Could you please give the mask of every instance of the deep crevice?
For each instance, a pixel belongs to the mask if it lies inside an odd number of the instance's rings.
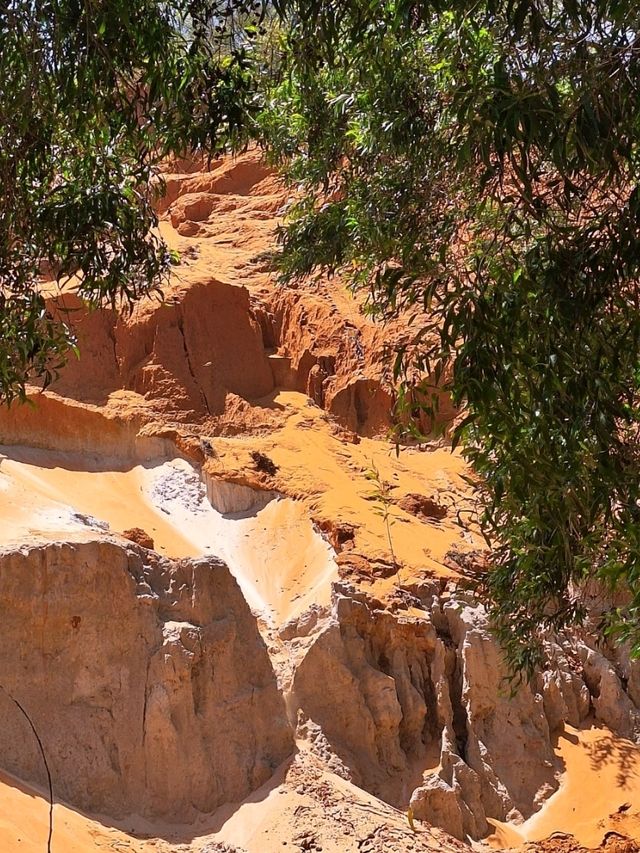
[[[177,326],[181,335],[186,362],[189,372],[199,392],[205,409],[210,417],[212,414],[205,392],[197,378],[193,368],[189,352],[184,331],[184,319],[181,312],[177,311]]]

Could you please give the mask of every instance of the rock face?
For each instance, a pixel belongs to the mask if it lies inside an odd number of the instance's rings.
[[[574,638],[564,644],[550,643],[557,667],[540,675],[536,683],[510,691],[498,646],[490,633],[483,606],[470,600],[443,595],[437,587],[425,586],[409,610],[405,606],[394,613],[359,591],[336,585],[330,623],[317,627],[295,672],[293,690],[305,733],[311,734],[320,754],[336,756],[339,771],[357,784],[387,800],[394,789],[400,806],[417,763],[422,769],[437,763],[428,757],[440,753],[436,769],[426,774],[409,799],[415,817],[440,827],[459,839],[483,837],[489,830],[487,818],[517,821],[528,818],[556,788],[560,768],[554,755],[553,734],[565,722],[577,726],[590,715],[624,735],[638,738],[638,710],[619,672],[626,667],[628,683],[636,684],[637,663],[618,663]]]
[[[152,553],[108,540],[24,548],[0,555],[0,596],[3,628],[0,661],[3,688],[23,705],[41,736],[52,773],[55,796],[79,807],[117,816],[134,812],[147,817],[186,821],[197,812],[210,812],[222,803],[239,800],[266,781],[293,749],[292,735],[267,651],[252,615],[226,565],[215,560],[171,562]],[[25,720],[3,696],[0,747],[3,768],[28,781],[42,785],[45,781],[41,759]]]
[[[436,636],[433,626],[424,621],[408,617],[397,617],[363,598],[353,598],[338,592],[334,599],[333,619],[317,634],[296,671],[292,690],[304,716],[320,726],[332,749],[349,770],[351,778],[356,784],[378,793],[384,780],[407,769],[407,755],[424,753],[425,744],[435,735],[437,724],[435,703],[429,702],[430,684],[429,661],[435,650]]]
[[[264,309],[260,318],[265,340],[271,342],[286,359],[286,371],[281,374],[290,388],[305,393],[319,406],[331,413],[339,423],[356,433],[367,435],[385,434],[391,424],[394,401],[391,384],[384,375],[382,354],[386,345],[402,336],[402,324],[382,326],[366,322],[352,306],[336,303],[335,288],[311,294],[284,288],[263,299]]]
[[[511,699],[501,683],[504,675],[495,641],[489,636],[483,612],[451,602],[441,607],[436,596],[423,614],[390,613],[374,601],[337,594],[332,624],[317,636],[297,671],[293,688],[304,714],[319,725],[338,756],[353,774],[354,782],[382,794],[391,776],[401,777],[419,759],[440,750],[440,770],[417,789],[411,801],[416,816],[442,827],[456,837],[478,837],[487,832],[486,817],[529,816],[536,808],[538,798],[554,788],[554,756],[542,698],[525,686]]]
[[[484,607],[454,600],[443,605],[436,601],[431,612],[444,648],[456,649],[452,677],[447,678],[447,665],[435,667],[435,685],[444,725],[442,730],[441,777],[460,794],[463,831],[474,838],[486,831],[486,817],[518,819],[530,816],[556,787],[554,753],[542,695],[527,685],[521,685],[512,695],[497,643],[489,632]]]
[[[224,411],[226,394],[232,393],[247,399],[262,397],[274,389],[273,374],[263,347],[261,332],[249,304],[249,293],[245,288],[228,284],[209,277],[191,285],[179,297],[161,304],[145,301],[136,306],[131,316],[124,319],[109,309],[87,314],[76,296],[69,295],[57,300],[57,308],[61,313],[72,312],[82,352],[80,361],[70,361],[54,388],[61,395],[92,402],[104,402],[109,393],[121,389],[134,392],[152,401],[156,411],[189,421],[205,415],[220,415]]]

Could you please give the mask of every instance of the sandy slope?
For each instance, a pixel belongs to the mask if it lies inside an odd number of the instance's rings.
[[[389,561],[391,557],[386,527],[380,515],[380,503],[371,498],[378,487],[366,476],[376,467],[382,480],[390,486],[392,543],[397,561],[407,569],[447,576],[454,574],[445,566],[445,557],[452,548],[478,547],[483,541],[473,533],[474,505],[463,477],[468,471],[461,456],[445,447],[424,452],[406,446],[397,453],[394,445],[388,441],[363,438],[356,443],[345,438],[344,431],[333,429],[326,414],[303,394],[291,391],[279,391],[270,402],[279,409],[279,425],[267,434],[212,439],[217,458],[207,462],[207,466],[216,476],[245,482],[252,467],[248,453],[256,449],[268,455],[279,468],[274,484],[278,489],[304,500],[313,519],[340,522],[354,527],[353,553],[365,556],[370,560]],[[397,504],[409,494],[420,494],[431,498],[447,511],[443,518],[416,517]]]
[[[418,827],[416,833],[411,832],[404,814],[323,769],[311,755],[301,753],[281,767],[267,784],[250,795],[244,802],[225,806],[200,825],[188,827],[155,827],[162,838],[149,838],[153,828],[133,817],[118,829],[58,804],[54,805],[53,853],[187,853],[280,853],[284,851],[323,851],[327,853],[392,853],[399,850],[411,850],[420,853],[437,850],[441,853],[459,853],[466,848],[437,829]],[[0,774],[0,853],[41,853],[45,850],[48,831],[48,802],[32,789],[5,774]]]
[[[5,448],[0,461],[0,545],[9,545],[44,536],[49,538],[79,536],[109,531],[119,533],[134,526],[142,528],[153,538],[157,551],[173,557],[197,556],[209,553],[223,558],[233,571],[251,606],[278,624],[305,608],[309,602],[328,603],[331,580],[337,571],[330,546],[314,529],[303,505],[290,499],[274,499],[254,512],[225,517],[210,506],[197,472],[186,461],[179,459],[117,470],[81,470],[78,457],[23,448]]]
[[[519,827],[496,823],[496,833],[487,840],[494,849],[506,849],[528,842],[541,841],[559,830],[571,834],[586,848],[596,848],[602,843],[607,832],[613,829],[640,842],[640,746],[623,738],[615,737],[607,730],[601,727],[584,728],[580,730],[567,726],[559,737],[556,752],[564,767],[559,790],[546,801],[541,810]]]
[[[0,776],[0,853],[43,853],[46,849],[49,827],[49,804],[39,793],[3,772]],[[156,840],[144,841],[132,837],[124,832],[100,823],[60,804],[54,804],[54,833],[52,839],[52,853],[106,853],[111,850],[123,853],[158,853],[165,846]]]
[[[269,502],[252,516],[224,518],[207,504],[195,471],[183,460],[130,465],[108,461],[84,471],[85,456],[16,447],[0,449],[0,545],[36,536],[82,535],[100,528],[83,514],[108,524],[112,533],[138,526],[153,537],[158,552],[177,557],[214,553],[228,561],[254,609],[268,606],[277,621],[285,621],[313,601],[322,605],[328,601],[330,582],[336,572],[327,543],[314,532],[312,520],[325,527],[336,522],[352,530],[352,541],[346,543],[341,559],[357,564],[358,559],[389,565],[392,561],[387,526],[373,497],[377,487],[368,477],[374,466],[390,489],[390,530],[394,555],[407,581],[415,573],[454,577],[446,556],[452,551],[481,546],[482,540],[473,531],[473,503],[463,477],[467,470],[460,455],[445,448],[424,452],[404,447],[398,455],[390,442],[363,438],[354,444],[305,394],[281,390],[259,405],[272,408],[277,419],[270,431],[209,439],[216,455],[205,463],[211,476],[234,483],[273,489],[289,498]],[[411,493],[429,497],[447,513],[443,518],[417,517],[398,505]],[[264,452],[278,468],[275,478],[258,478],[251,452]],[[375,580],[381,595],[394,581]]]
[[[201,843],[211,840],[236,846],[247,853],[280,853],[289,849],[330,853],[393,853],[397,851],[416,851],[437,850],[441,853],[453,853],[467,848],[435,828],[416,826],[412,832],[405,814],[348,782],[322,768],[314,757],[302,749],[290,764],[280,769],[271,782],[248,797],[242,804],[226,806],[220,809],[209,827],[218,830],[202,838]]]

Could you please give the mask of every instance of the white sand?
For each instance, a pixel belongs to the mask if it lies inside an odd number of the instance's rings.
[[[281,624],[304,610],[312,602],[324,604],[329,600],[330,582],[337,572],[331,547],[315,530],[301,503],[288,499],[274,499],[252,514],[222,515],[211,506],[197,471],[183,459],[133,466],[124,470],[81,470],[82,459],[25,448],[0,448],[0,546],[10,546],[40,538],[71,538],[120,532],[138,526],[153,538],[157,552],[173,557],[215,555],[225,560],[238,581],[250,606],[275,624]]]

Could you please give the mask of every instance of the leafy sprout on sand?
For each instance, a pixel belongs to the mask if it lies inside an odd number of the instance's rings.
[[[374,484],[374,491],[369,495],[369,499],[375,502],[376,506],[374,512],[383,519],[384,523],[393,567],[396,572],[399,570],[399,564],[395,554],[391,532],[391,528],[395,520],[393,513],[394,500],[391,493],[394,487],[393,485],[384,479],[374,461],[372,460],[371,467],[365,473],[365,478]]]

